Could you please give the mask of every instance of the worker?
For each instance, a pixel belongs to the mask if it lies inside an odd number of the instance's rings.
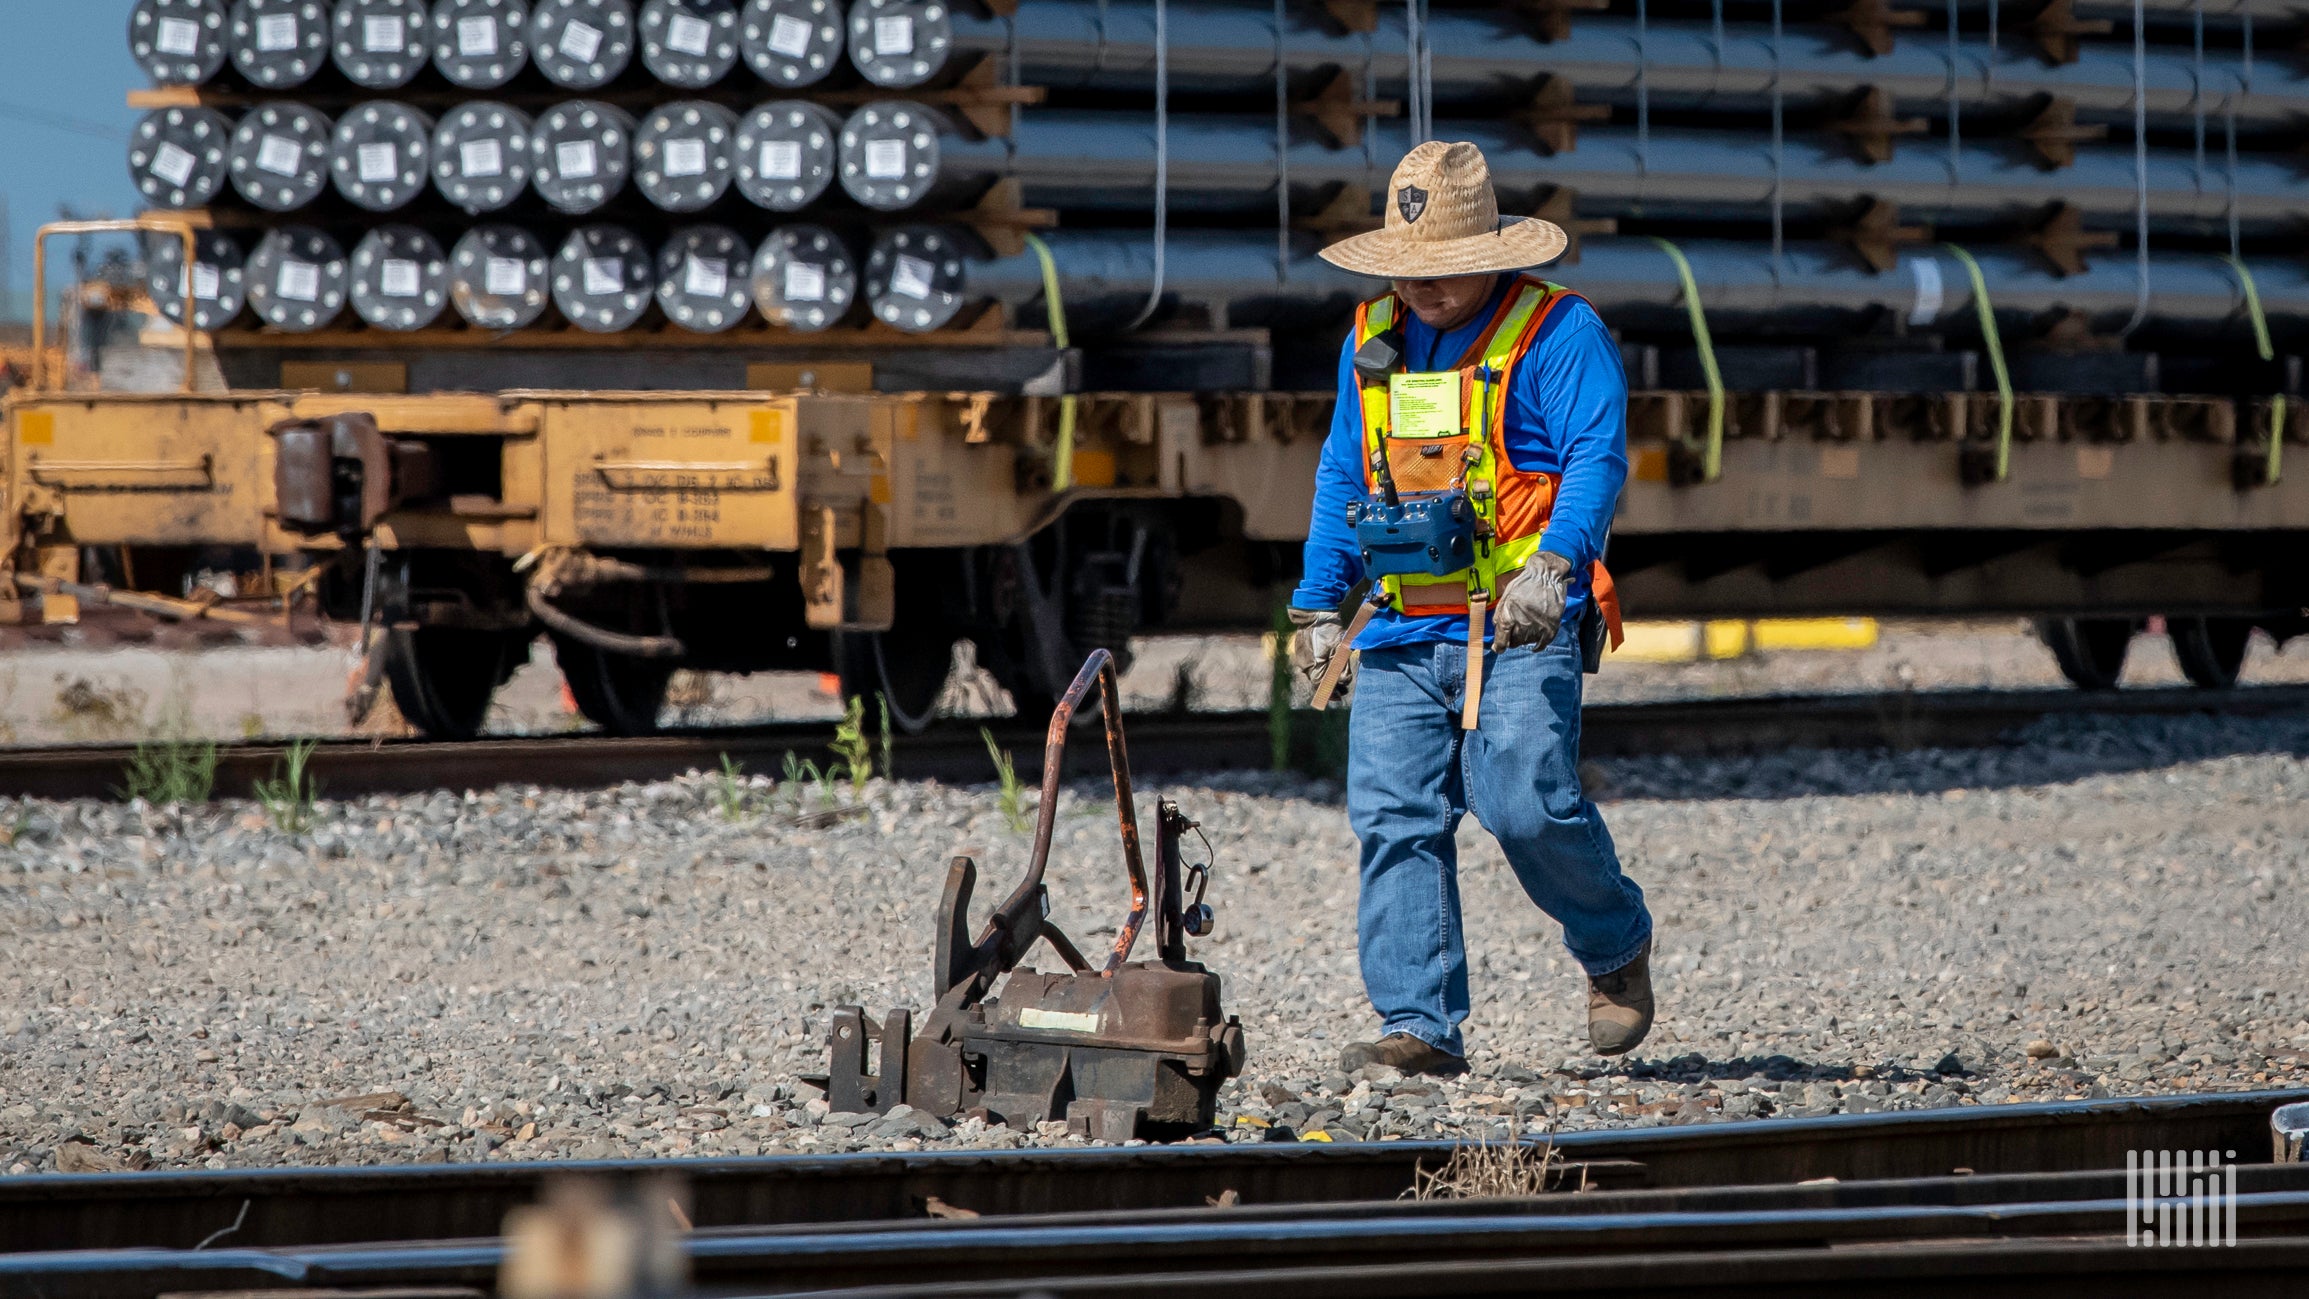
[[[1342,1052],[1343,1070],[1379,1063],[1408,1072],[1451,1076],[1467,1069],[1461,1027],[1471,1008],[1457,877],[1456,828],[1467,810],[1495,837],[1530,900],[1563,926],[1565,945],[1588,977],[1588,1041],[1603,1056],[1633,1050],[1652,1025],[1651,920],[1641,888],[1624,874],[1599,809],[1583,795],[1578,770],[1582,674],[1599,634],[1617,636],[1617,604],[1599,560],[1626,473],[1626,382],[1619,350],[1594,309],[1577,295],[1520,272],[1560,256],[1568,238],[1544,219],[1501,218],[1485,158],[1473,143],[1427,142],[1410,151],[1392,175],[1381,229],[1343,240],[1322,255],[1348,271],[1390,281],[1392,290],[1361,305],[1340,362],[1337,410],[1320,456],[1303,580],[1292,596],[1293,666],[1310,681],[1355,670],[1349,736],[1347,807],[1361,844],[1358,931],[1360,969],[1381,1035]]]

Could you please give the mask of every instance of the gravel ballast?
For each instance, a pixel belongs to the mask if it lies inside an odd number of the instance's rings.
[[[0,801],[0,1157],[0,1171],[740,1154],[1072,1143],[1058,1130],[1019,1132],[921,1115],[832,1116],[800,1075],[823,1070],[826,1008],[927,1004],[934,905],[950,854],[979,858],[981,905],[1017,879],[1027,846],[989,788],[875,781],[860,792],[753,783],[735,821],[715,776],[580,795],[524,789],[321,803],[309,834],[284,833],[248,802],[187,809]],[[2041,725],[2016,747],[1976,752],[1784,753],[1739,760],[1630,759],[1589,764],[1588,777],[1658,918],[1659,1027],[1634,1057],[1610,1063],[1584,1054],[1582,987],[1555,925],[1525,902],[1494,845],[1469,821],[1461,868],[1475,997],[1469,1078],[1439,1082],[1335,1069],[1337,1049],[1373,1028],[1353,963],[1354,848],[1335,783],[1292,776],[1233,777],[1166,786],[1217,844],[1218,931],[1196,953],[1221,971],[1252,1046],[1248,1076],[1227,1087],[1221,1125],[1231,1141],[1320,1133],[1333,1140],[1496,1134],[1507,1127],[1657,1124],[2309,1083],[2302,844],[2309,843],[2309,715],[2258,720],[2077,718]],[[1125,901],[1110,802],[1087,782],[1063,795],[1051,882],[1058,920],[1087,949],[1103,944]]]

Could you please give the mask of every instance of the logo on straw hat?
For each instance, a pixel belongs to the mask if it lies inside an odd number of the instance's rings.
[[[1561,228],[1538,218],[1501,217],[1487,162],[1473,143],[1428,141],[1407,153],[1390,179],[1391,206],[1385,210],[1385,227],[1350,237],[1322,251],[1324,259],[1351,272],[1389,279],[1439,278],[1517,270],[1542,264],[1563,253],[1567,240]]]

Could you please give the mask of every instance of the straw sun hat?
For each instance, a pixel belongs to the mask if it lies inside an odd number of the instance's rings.
[[[1525,269],[1551,261],[1565,250],[1568,238],[1560,227],[1539,218],[1501,218],[1487,163],[1474,143],[1430,141],[1416,146],[1400,163],[1391,177],[1384,228],[1348,238],[1322,252],[1323,258],[1350,272],[1389,279],[1431,279]]]

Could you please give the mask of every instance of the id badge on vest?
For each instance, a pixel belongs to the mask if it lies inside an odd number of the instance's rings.
[[[1462,373],[1455,370],[1429,373],[1397,373],[1389,376],[1390,423],[1392,436],[1407,439],[1428,439],[1452,437],[1462,433]]]

